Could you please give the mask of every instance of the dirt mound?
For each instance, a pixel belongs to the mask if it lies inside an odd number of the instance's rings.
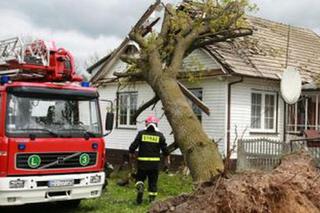
[[[193,193],[188,195],[183,195],[160,202],[155,203],[150,210],[151,213],[160,212],[217,212],[221,213],[226,212],[253,212],[257,213],[268,212],[286,213],[297,212],[304,212],[309,213],[316,212],[320,212],[320,173],[312,159],[308,154],[302,152],[289,155],[283,158],[281,164],[271,172],[254,172],[238,174],[229,179],[220,178],[213,183],[201,187]]]

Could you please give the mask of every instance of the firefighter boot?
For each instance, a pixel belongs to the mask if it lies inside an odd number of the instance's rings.
[[[140,181],[136,183],[137,194],[136,201],[137,204],[141,204],[143,200],[144,187],[144,183]]]
[[[155,200],[157,193],[155,192],[149,192],[149,203],[151,203]]]

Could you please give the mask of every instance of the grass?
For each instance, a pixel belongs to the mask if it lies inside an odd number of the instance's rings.
[[[146,190],[145,193],[144,201],[142,205],[136,205],[135,202],[136,193],[134,183],[130,183],[130,186],[121,187],[116,184],[118,177],[114,177],[111,179],[109,179],[109,184],[106,191],[104,191],[101,197],[96,199],[84,200],[82,201],[80,206],[76,209],[67,209],[60,205],[54,204],[49,204],[29,205],[17,207],[9,208],[0,208],[0,212],[3,213],[8,212],[13,213],[17,212],[48,213],[114,213],[128,213],[132,212],[137,213],[144,213],[148,211],[149,207],[148,198],[148,194]],[[192,191],[192,182],[190,177],[184,177],[181,175],[169,175],[165,173],[161,173],[159,178],[158,187],[158,195],[157,200],[163,200],[170,197],[179,195],[179,194]]]
[[[147,199],[149,194],[145,193],[144,201],[142,205],[135,205],[135,198],[136,194],[135,190],[134,183],[132,183],[128,186],[122,187],[116,185],[116,178],[110,180],[107,189],[107,191],[98,199],[82,201],[80,208],[73,212],[75,213],[94,212],[105,213],[103,212],[112,212],[122,213],[133,212],[137,213],[142,212],[147,212],[149,205]],[[176,196],[184,192],[191,192],[192,186],[191,178],[187,178],[180,175],[176,175],[170,176],[161,172],[158,185],[158,200],[163,200],[172,196]]]

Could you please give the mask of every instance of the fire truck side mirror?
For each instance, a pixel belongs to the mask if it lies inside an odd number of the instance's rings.
[[[114,113],[110,112],[107,112],[106,116],[105,125],[105,129],[106,131],[110,131],[113,130],[114,118]]]

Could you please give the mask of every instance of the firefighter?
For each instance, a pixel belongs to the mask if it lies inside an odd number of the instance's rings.
[[[149,203],[150,202],[154,201],[157,195],[157,184],[159,172],[160,156],[160,149],[165,157],[165,163],[167,167],[169,163],[168,151],[164,135],[159,131],[158,126],[159,119],[153,116],[149,116],[145,121],[145,129],[139,132],[138,133],[135,139],[132,143],[129,148],[129,155],[133,159],[135,150],[138,148],[136,183],[137,195],[136,200],[137,204],[141,204],[143,199],[144,186],[144,182],[147,178],[148,180]]]

